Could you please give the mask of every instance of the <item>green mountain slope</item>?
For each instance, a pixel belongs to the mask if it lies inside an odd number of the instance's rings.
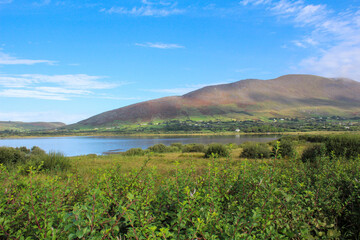
[[[102,113],[79,122],[71,127],[90,126],[107,126],[128,123],[134,123],[173,119],[235,119],[239,120],[275,117],[289,117],[330,116],[336,115],[343,116],[360,116],[360,83],[352,80],[340,78],[327,78],[311,75],[286,75],[275,79],[267,80],[248,79],[232,83],[205,87],[181,96],[167,97],[139,103]]]

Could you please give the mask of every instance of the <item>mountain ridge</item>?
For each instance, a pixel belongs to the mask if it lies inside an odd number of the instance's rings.
[[[91,126],[114,125],[127,123],[146,122],[157,120],[182,119],[187,119],[196,117],[209,118],[221,118],[242,120],[249,119],[258,119],[262,117],[278,117],[307,116],[312,114],[327,115],[353,115],[358,116],[360,111],[360,83],[350,79],[342,78],[329,78],[312,75],[291,74],[268,80],[250,79],[246,79],[231,83],[203,87],[180,96],[165,97],[137,103],[102,113],[79,122],[74,126]]]

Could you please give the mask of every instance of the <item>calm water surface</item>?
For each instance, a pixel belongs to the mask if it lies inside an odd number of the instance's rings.
[[[26,146],[24,147],[31,148],[37,146],[47,151],[53,151],[60,152],[67,156],[72,156],[92,154],[104,154],[110,152],[120,152],[125,151],[131,148],[140,148],[145,149],[153,145],[160,143],[167,145],[180,142],[184,144],[193,143],[200,143],[207,144],[216,142],[219,143],[234,143],[239,144],[247,141],[266,142],[277,139],[279,136],[271,135],[262,136],[260,135],[237,135],[233,136],[204,136],[172,137],[91,137],[62,137],[40,138],[8,139],[0,139],[0,146],[17,147]]]

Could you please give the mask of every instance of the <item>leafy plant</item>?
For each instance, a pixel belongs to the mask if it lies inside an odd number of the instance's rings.
[[[319,158],[324,157],[326,153],[326,149],[325,144],[321,143],[316,143],[314,144],[313,144],[304,150],[302,154],[301,159],[304,162],[309,162],[313,163],[317,161]]]
[[[252,159],[261,158],[269,158],[271,154],[271,152],[267,144],[263,143],[248,142],[243,144],[242,145],[242,152],[240,155],[240,157],[245,158],[254,158]]]
[[[182,151],[182,152],[186,153],[184,152],[205,152],[206,148],[204,144],[187,144],[183,146]]]
[[[211,156],[222,157],[227,157],[231,154],[230,153],[229,149],[225,146],[221,144],[217,143],[213,143],[213,144],[208,145],[207,149],[205,153],[205,157],[208,158],[213,157]]]
[[[128,156],[141,156],[145,155],[146,152],[140,148],[132,148],[123,153],[123,155]]]

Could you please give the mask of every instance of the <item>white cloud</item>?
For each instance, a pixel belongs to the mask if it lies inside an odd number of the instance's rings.
[[[32,98],[39,99],[54,100],[58,100],[65,101],[63,100],[68,100],[70,99],[61,94],[53,93],[49,93],[45,91],[30,90],[22,89],[6,89],[2,91],[0,91],[0,97],[22,98]]]
[[[158,43],[152,43],[148,42],[146,43],[135,43],[136,46],[146,47],[162,49],[171,49],[182,48],[186,48],[183,46],[178,44],[174,44]]]
[[[55,61],[45,60],[40,60],[22,59],[16,58],[2,52],[0,52],[0,65],[32,65],[40,63],[44,63],[47,64],[52,65],[56,63]]]
[[[143,89],[143,91],[153,92],[160,93],[172,94],[179,95],[183,95],[190,92],[194,91],[207,86],[211,86],[216,85],[225,84],[236,81],[232,79],[230,79],[230,80],[222,82],[213,83],[201,84],[197,84],[187,85],[184,87],[178,88],[160,89]]]
[[[240,5],[241,4],[245,6],[249,4],[259,5],[260,4],[269,4],[267,3],[271,2],[271,0],[244,0],[240,1]]]
[[[128,9],[121,7],[113,7],[105,11],[108,13],[113,13],[126,15],[141,16],[148,16],[163,17],[171,15],[175,15],[180,14],[184,12],[184,10],[175,8],[168,9],[156,8],[149,6],[144,6],[140,7],[133,7],[132,9]]]
[[[188,88],[179,88],[163,89],[151,89],[145,90],[145,91],[161,93],[171,94],[182,95],[195,90],[198,89],[194,87],[190,87]]]
[[[360,11],[349,10],[346,12],[336,12],[324,4],[312,5],[314,4],[307,4],[302,0],[293,1],[287,0],[242,0],[241,4],[245,6],[250,4],[255,5],[264,5],[266,9],[276,16],[289,20],[297,27],[301,27],[309,31],[302,39],[293,40],[293,44],[298,47],[305,48],[311,47],[314,48],[314,54],[305,59],[300,62],[300,71],[308,73],[332,77],[348,77],[360,81],[360,62],[359,58],[360,40]]]
[[[67,124],[74,123],[87,118],[91,116],[93,114],[71,114],[55,111],[46,111],[42,112],[0,112],[0,119],[7,121],[13,121],[34,122],[39,121],[44,122],[42,121],[49,122],[62,122]]]
[[[66,75],[52,75],[30,74],[13,75],[7,74],[0,74],[0,87],[4,87],[0,92],[0,97],[30,98],[53,100],[69,100],[74,97],[83,97],[89,95],[93,95],[95,90],[115,88],[122,85],[129,84],[126,82],[121,82],[116,84],[102,81],[106,77],[100,76],[92,76],[84,74]]]
[[[360,72],[359,68],[360,64],[360,47],[356,48],[354,47],[342,46],[340,45],[326,50],[320,57],[310,57],[301,61],[300,65],[304,70],[314,74],[330,77],[347,77],[355,80],[360,81]]]
[[[101,9],[101,12],[106,12],[110,14],[119,14],[137,16],[145,16],[164,17],[172,15],[176,15],[184,13],[186,11],[183,9],[176,8],[177,4],[176,2],[164,1],[157,1],[143,0],[141,1],[142,5],[140,6],[135,6],[131,8],[118,7],[114,6],[109,9]]]

